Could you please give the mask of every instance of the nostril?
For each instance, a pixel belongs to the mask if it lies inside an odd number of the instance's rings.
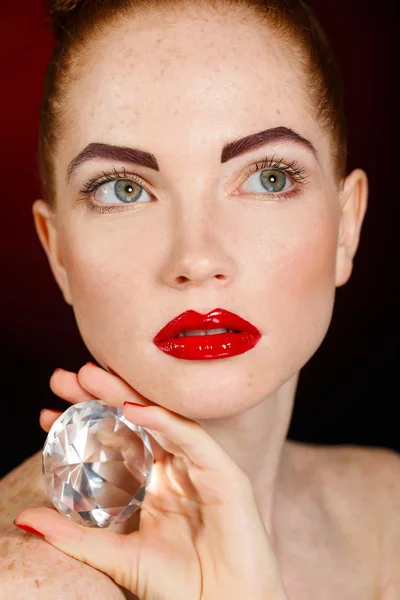
[[[188,278],[184,276],[179,276],[177,279],[179,283],[184,283],[189,280],[188,279]]]

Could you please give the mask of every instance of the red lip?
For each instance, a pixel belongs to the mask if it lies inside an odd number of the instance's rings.
[[[202,315],[192,310],[187,311],[178,316],[171,321],[163,328],[158,332],[153,341],[156,343],[163,342],[178,335],[180,333],[187,330],[202,330],[220,328],[226,328],[259,336],[260,332],[257,328],[247,321],[235,314],[220,308],[216,308],[206,315]]]
[[[153,341],[161,351],[172,357],[187,360],[212,360],[231,357],[244,353],[250,350],[257,344],[261,337],[259,330],[250,323],[233,313],[217,308],[206,315],[202,315],[192,310],[187,311],[174,319],[163,328],[156,336]],[[228,333],[185,336],[177,338],[177,334],[190,329],[199,330],[221,328],[232,329],[239,333]]]

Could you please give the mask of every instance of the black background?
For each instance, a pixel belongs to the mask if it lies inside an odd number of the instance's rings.
[[[398,428],[399,318],[399,206],[398,99],[395,82],[398,72],[397,23],[391,2],[383,0],[372,10],[370,4],[362,0],[315,0],[312,4],[333,45],[344,77],[349,135],[349,170],[358,167],[366,169],[370,185],[369,205],[350,282],[337,290],[335,307],[331,326],[321,346],[301,372],[295,406],[288,438],[318,444],[349,444],[385,447],[400,451]],[[52,41],[40,0],[21,0],[1,9],[1,70],[2,90],[0,97],[2,119],[1,162],[1,289],[2,376],[1,413],[2,419],[1,476],[42,447],[46,436],[38,424],[39,411],[45,406],[65,410],[68,404],[53,394],[49,387],[49,377],[58,366],[75,372],[87,361],[92,359],[79,334],[71,307],[64,303],[34,229],[31,206],[40,193],[37,163],[37,130],[44,71],[52,49]]]

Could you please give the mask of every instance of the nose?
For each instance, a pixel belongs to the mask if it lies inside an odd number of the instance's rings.
[[[234,246],[228,241],[232,238],[226,230],[221,220],[217,219],[216,214],[206,214],[203,210],[202,214],[185,218],[181,215],[176,218],[172,230],[170,251],[162,273],[162,280],[169,286],[181,290],[196,287],[209,285],[224,288],[230,285],[235,276],[236,270],[235,261],[229,250]]]

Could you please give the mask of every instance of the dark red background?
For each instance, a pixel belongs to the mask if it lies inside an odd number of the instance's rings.
[[[392,5],[386,0],[381,0],[372,11],[365,0],[314,0],[313,5],[334,46],[344,76],[350,137],[349,169],[360,166],[367,171],[370,181],[369,206],[351,280],[338,290],[332,324],[321,347],[302,371],[289,437],[313,443],[335,444],[340,443],[382,446],[400,450],[397,419],[399,358],[399,250],[399,155],[395,135],[398,131],[398,98],[394,80],[398,72],[398,39]],[[41,448],[46,436],[37,423],[41,407],[66,408],[68,404],[52,394],[48,384],[51,373],[57,366],[76,371],[91,357],[81,340],[71,307],[65,304],[52,275],[34,228],[31,206],[40,193],[37,160],[38,115],[45,67],[50,55],[52,40],[45,18],[41,0],[21,0],[2,4],[1,15],[1,176],[1,325],[3,358],[1,406],[2,422],[1,475]]]

